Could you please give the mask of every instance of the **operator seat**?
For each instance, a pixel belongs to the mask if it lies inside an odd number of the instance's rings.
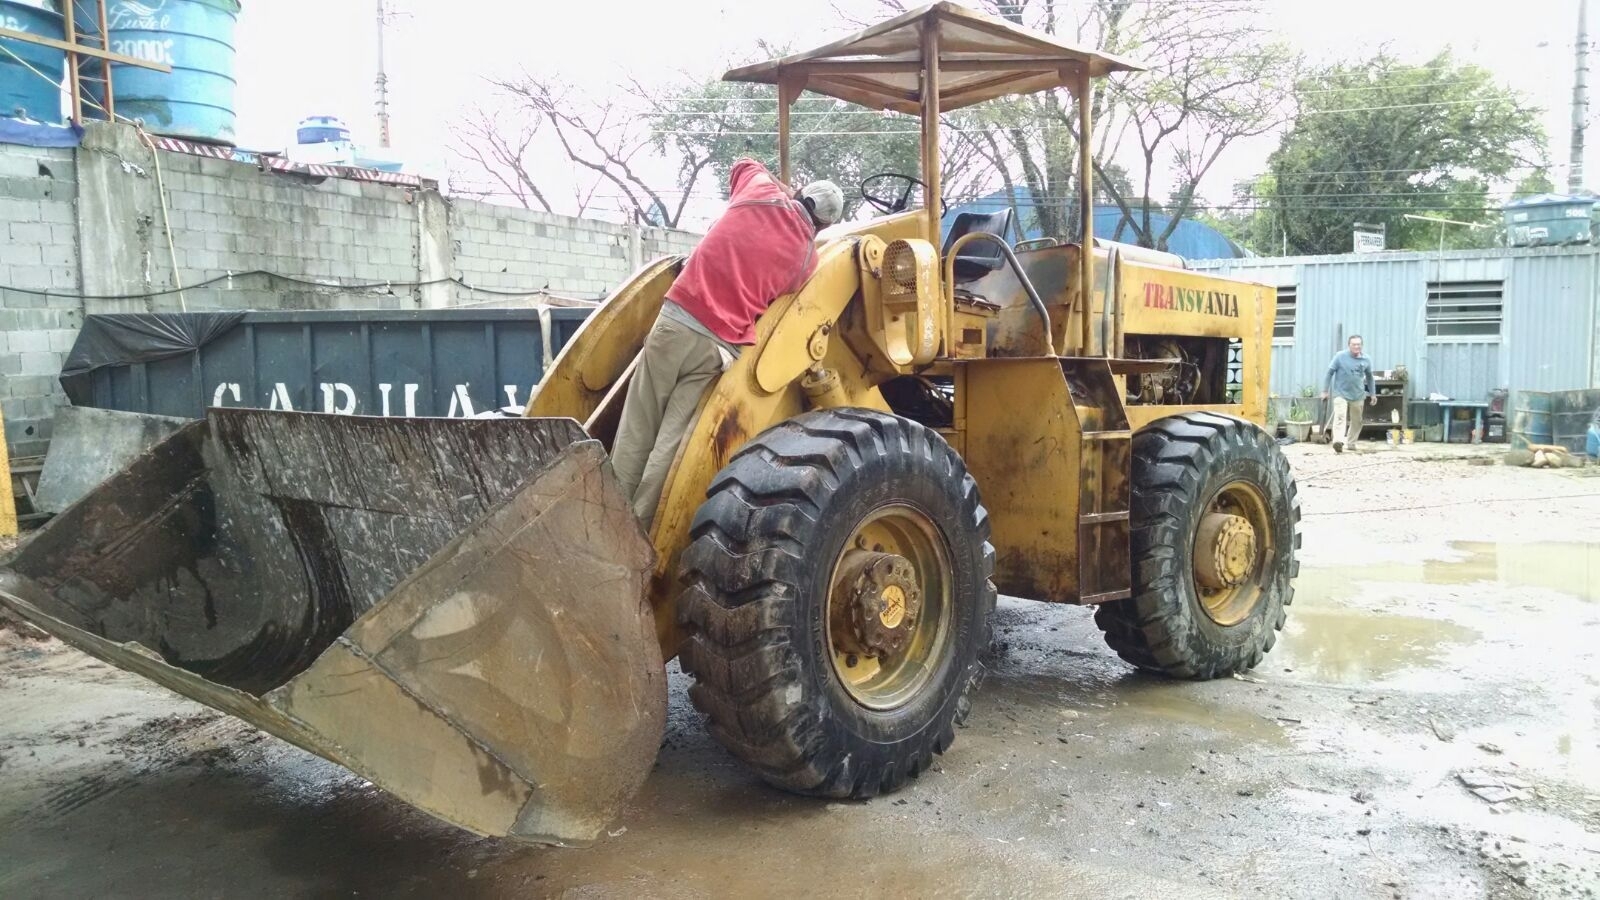
[[[970,233],[980,232],[995,235],[1004,241],[1013,224],[1015,211],[1008,208],[994,213],[961,212],[954,220],[943,248],[943,255],[947,256],[957,240]],[[974,281],[998,269],[1005,262],[1002,250],[991,241],[976,241],[963,248],[954,263],[954,280],[957,285]]]

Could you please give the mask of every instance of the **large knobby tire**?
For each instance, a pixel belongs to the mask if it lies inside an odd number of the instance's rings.
[[[1280,449],[1264,430],[1247,421],[1210,413],[1190,413],[1151,423],[1133,441],[1131,535],[1133,590],[1131,598],[1102,605],[1094,617],[1109,646],[1132,665],[1171,676],[1194,679],[1218,678],[1255,667],[1273,646],[1293,597],[1292,579],[1298,574],[1300,504],[1292,472]],[[1218,587],[1220,562],[1203,574],[1207,562],[1196,558],[1217,546],[1218,526],[1201,527],[1208,518],[1238,532],[1241,520],[1250,526],[1249,536],[1225,547],[1238,550],[1226,580],[1240,579],[1239,585]]]
[[[715,479],[695,520],[682,565],[687,588],[679,600],[680,617],[689,632],[680,659],[695,681],[689,694],[719,742],[776,787],[816,796],[865,798],[900,788],[950,745],[983,673],[979,654],[988,647],[995,596],[989,522],[974,481],[958,455],[936,432],[908,419],[868,410],[836,409],[803,414],[755,437]],[[880,559],[874,548],[902,554],[920,579],[919,610],[903,653],[863,658],[839,650],[843,628],[830,612],[830,597],[858,596],[836,588],[847,560]]]

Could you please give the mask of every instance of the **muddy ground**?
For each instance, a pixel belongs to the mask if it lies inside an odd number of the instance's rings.
[[[469,837],[412,811],[341,769],[51,642],[0,631],[0,896],[491,896],[646,897],[783,896],[1594,897],[1600,891],[1600,469],[1555,472],[1473,465],[1420,446],[1337,458],[1324,448],[1289,447],[1305,498],[1303,569],[1286,633],[1265,664],[1248,677],[1201,684],[1169,682],[1132,672],[1103,646],[1087,610],[1001,600],[995,666],[955,747],[906,792],[865,803],[826,803],[784,795],[755,781],[703,733],[674,669],[671,721],[657,769],[609,838],[590,850],[537,850]]]

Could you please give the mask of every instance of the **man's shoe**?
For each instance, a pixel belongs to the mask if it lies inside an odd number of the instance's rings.
[[[1332,445],[1335,453],[1342,453],[1344,448],[1344,442],[1335,440]]]

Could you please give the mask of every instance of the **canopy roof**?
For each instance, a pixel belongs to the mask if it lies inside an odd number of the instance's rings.
[[[920,113],[923,37],[927,29],[937,29],[939,53],[939,106],[945,112],[1007,95],[1071,86],[1080,76],[1101,77],[1120,71],[1141,71],[1144,67],[1132,61],[1062,43],[1048,36],[949,2],[937,2],[909,12],[812,51],[730,70],[724,80],[774,84],[784,83],[874,109],[888,109],[913,114]]]

